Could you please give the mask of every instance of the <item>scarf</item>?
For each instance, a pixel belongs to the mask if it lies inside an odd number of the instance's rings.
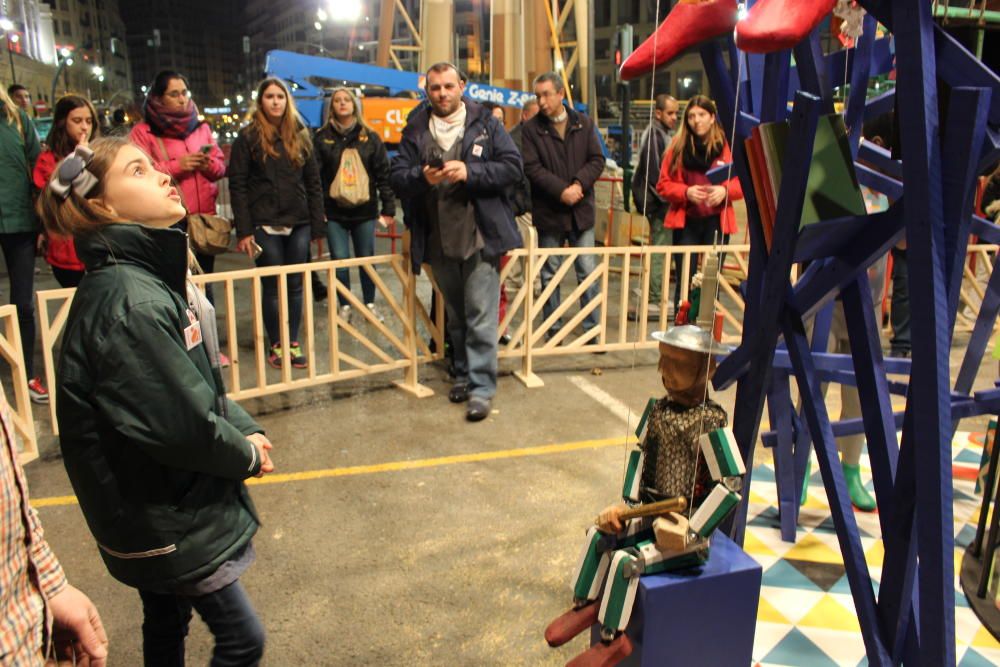
[[[184,139],[192,133],[200,124],[198,117],[198,108],[190,98],[185,109],[179,111],[167,108],[161,98],[148,96],[143,106],[143,112],[145,120],[150,126],[154,135],[178,139]]]
[[[467,114],[465,103],[461,102],[458,109],[447,117],[439,117],[431,113],[429,128],[431,135],[443,152],[449,151],[457,140],[464,136],[465,123]]]
[[[702,139],[692,133],[691,137],[693,141],[693,151],[688,149],[686,145],[682,155],[683,168],[688,171],[706,172],[711,166],[721,153],[721,149],[710,153]]]
[[[357,121],[353,117],[350,123],[344,126],[335,119],[331,119],[331,123],[334,130],[341,135],[345,136],[349,134],[357,125]]]

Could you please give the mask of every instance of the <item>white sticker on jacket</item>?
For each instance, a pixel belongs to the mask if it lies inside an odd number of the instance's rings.
[[[481,157],[483,152],[483,145],[475,144],[472,149],[473,156],[477,157]]]
[[[203,342],[200,322],[196,321],[184,329],[186,348],[189,351]]]

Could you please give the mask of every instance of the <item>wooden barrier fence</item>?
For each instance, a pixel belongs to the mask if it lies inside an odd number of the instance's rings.
[[[9,412],[15,435],[20,442],[16,448],[22,465],[38,458],[37,439],[30,399],[27,386],[28,379],[23,360],[23,350],[15,305],[0,306],[0,355],[10,368],[11,373],[10,377],[15,399],[14,404]],[[6,400],[4,389],[0,386],[0,397]]]
[[[394,254],[289,266],[255,268],[193,277],[197,284],[213,287],[222,351],[232,360],[224,372],[230,396],[236,400],[284,393],[288,391],[398,371],[404,375],[393,384],[421,398],[434,393],[417,380],[420,365],[443,357],[444,345],[444,304],[428,270],[421,277],[411,274],[408,256]],[[535,360],[560,355],[656,349],[650,332],[669,327],[675,257],[680,259],[680,295],[685,300],[690,292],[689,269],[710,246],[538,248],[533,227],[522,226],[526,247],[511,252],[501,272],[501,284],[507,284],[508,307],[497,333],[509,333],[511,342],[499,348],[498,358],[520,362],[515,377],[531,388],[545,384],[535,372]],[[742,337],[743,300],[736,286],[746,277],[748,245],[727,245],[717,307],[723,318],[723,341],[738,342]],[[56,387],[54,353],[68,313],[74,289],[38,291],[42,349],[47,385]],[[282,360],[279,369],[270,368],[262,311],[264,277],[277,279]],[[292,369],[288,351],[292,338],[286,289],[291,275],[304,275],[300,343],[310,362],[307,369]],[[968,307],[979,308],[996,246],[972,245],[962,300]],[[337,268],[366,273],[375,283],[382,322],[337,277]],[[10,361],[21,357],[14,312],[0,310],[0,317],[5,317],[6,339],[0,340],[0,352],[23,376],[23,369]],[[597,265],[580,285],[562,284],[577,258],[590,255]],[[648,308],[653,258],[663,257],[664,271],[657,310]],[[18,394],[18,431],[25,433],[25,446],[35,447],[30,407],[22,410],[22,396]],[[311,273],[320,273],[330,287],[327,306],[313,303]],[[539,294],[532,287],[545,261],[552,261],[555,275]],[[561,305],[546,318],[543,313],[545,301],[557,289],[563,290]],[[353,308],[350,322],[342,316],[335,300],[338,295]],[[597,286],[597,296],[581,308],[579,300],[589,286]],[[598,324],[588,331],[579,328],[589,313],[595,314]],[[57,433],[55,391],[49,397],[53,431]],[[970,328],[976,316],[964,313],[959,320]],[[429,305],[432,292],[437,294],[433,313]],[[560,319],[565,323],[556,334],[553,328]],[[17,381],[14,390],[24,389],[26,382]]]

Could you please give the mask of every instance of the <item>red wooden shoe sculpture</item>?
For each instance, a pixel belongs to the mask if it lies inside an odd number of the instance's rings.
[[[745,19],[739,22],[736,28],[736,45],[742,51],[761,54],[771,53],[791,48],[803,39],[833,10],[836,0],[759,0],[749,11]]]
[[[658,29],[629,56],[621,66],[621,76],[623,80],[630,80],[644,75],[666,65],[688,48],[733,31],[737,19],[737,0],[679,0]]]

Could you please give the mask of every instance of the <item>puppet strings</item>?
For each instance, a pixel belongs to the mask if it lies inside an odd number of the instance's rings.
[[[744,62],[744,56],[737,51],[737,70],[736,87],[729,144],[731,155],[724,187],[726,192],[723,206],[719,221],[720,228],[713,236],[712,254],[718,254],[718,245],[723,217],[730,204],[729,183],[732,177],[734,162],[736,131],[740,114],[740,96]],[[708,397],[711,363],[715,346],[714,327],[719,308],[718,303],[722,269],[720,261],[711,301],[712,314],[709,321],[710,333],[709,353],[705,371],[705,380],[697,433],[701,434],[704,427],[705,407]],[[694,496],[697,482],[700,459],[697,451],[700,444],[696,438],[693,476],[687,512],[689,522],[693,512]],[[706,307],[707,303],[703,292],[699,309]],[[705,283],[703,274],[702,289],[704,289]],[[741,2],[740,7],[742,11],[743,4]]]
[[[650,106],[647,125],[649,134],[647,136],[646,167],[642,199],[642,214],[646,212],[649,193],[649,169],[652,159],[653,140],[656,135],[656,130],[652,127],[655,107],[657,66],[656,62],[659,30],[655,26],[653,34],[653,58],[650,91]],[[624,439],[623,480],[627,472],[629,453],[629,447],[628,443],[632,413],[631,407],[629,407],[626,423],[626,431]],[[640,247],[643,251],[640,267],[640,285],[645,284],[646,248],[645,236]],[[636,336],[632,351],[631,369],[635,371],[639,340]],[[625,258],[623,275],[625,279],[622,289],[627,289],[627,278],[630,259],[627,253]],[[640,289],[640,303],[636,303],[637,322],[642,330],[641,322],[638,322],[642,308],[643,293]],[[656,0],[654,16],[658,22],[660,14],[660,0]]]

